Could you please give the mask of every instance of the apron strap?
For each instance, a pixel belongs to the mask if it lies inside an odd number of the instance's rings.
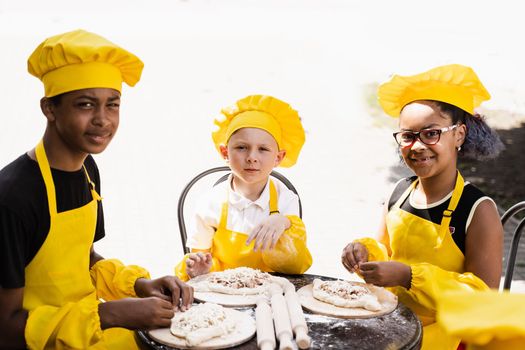
[[[36,156],[37,160],[44,182],[47,194],[48,200],[49,211],[51,216],[57,215],[57,211],[56,198],[55,188],[48,160],[45,152],[44,143],[43,145],[43,138],[37,145],[35,149]]]
[[[440,248],[447,234],[449,234],[450,230],[449,228],[452,217],[452,215],[456,208],[458,204],[462,194],[464,186],[464,180],[462,176],[458,170],[455,186],[447,209],[443,212],[443,216],[440,224],[436,246],[433,248],[437,249]],[[419,179],[416,179],[405,191],[397,201],[393,207],[398,208],[408,196],[418,183]]]
[[[270,180],[269,187],[269,213],[270,215],[279,213],[278,206],[278,198],[276,189],[275,185],[272,180]]]
[[[93,199],[97,199],[95,200],[100,201],[102,200],[102,197],[96,192],[95,183],[91,180],[86,168],[84,164],[83,163],[83,167],[88,183],[89,183],[91,192]]]
[[[435,248],[439,248],[447,234],[449,234],[450,230],[449,228],[453,213],[457,206],[461,197],[464,187],[464,180],[462,176],[458,170],[457,177],[455,187],[447,209],[443,213],[443,217],[440,226],[438,239],[437,244]]]
[[[271,179],[269,185],[269,205],[270,215],[274,214],[279,213],[278,206],[278,200],[277,191],[275,185]],[[218,229],[226,229],[228,213],[229,191],[227,187],[227,200],[223,204],[221,209],[221,213],[220,220],[218,225]]]
[[[411,192],[416,186],[419,181],[419,179],[416,179],[403,193],[400,197],[396,202],[392,208],[399,208],[401,205]]]
[[[228,212],[228,199],[227,201],[223,203],[221,211],[220,221],[219,222],[218,229],[226,229],[227,220]]]

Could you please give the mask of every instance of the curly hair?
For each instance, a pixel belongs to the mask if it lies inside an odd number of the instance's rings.
[[[483,160],[492,159],[498,156],[505,147],[496,131],[489,127],[485,121],[485,117],[479,114],[473,115],[453,105],[439,101],[432,101],[439,109],[442,113],[450,117],[454,124],[461,123],[465,124],[467,131],[465,139],[460,151],[458,153],[459,156],[477,160]]]

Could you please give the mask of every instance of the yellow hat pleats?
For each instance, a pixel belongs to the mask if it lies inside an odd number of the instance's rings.
[[[392,117],[398,117],[404,106],[414,101],[421,100],[434,100],[448,103],[458,107],[471,114],[474,114],[474,109],[480,105],[483,101],[490,99],[490,95],[485,88],[472,68],[457,64],[451,64],[437,67],[422,73],[410,76],[403,76],[395,75],[387,82],[380,85],[378,89],[378,97],[379,103],[385,112]]]
[[[88,88],[112,88],[121,92],[122,81],[132,87],[139,81],[144,64],[138,57],[98,35],[82,30],[76,30],[48,38],[38,46],[28,59],[28,72],[40,79],[44,84],[46,98],[72,91]]]
[[[242,128],[248,127],[259,128],[268,132],[275,138],[280,150],[286,150],[286,155],[279,166],[286,167],[290,167],[295,164],[305,140],[305,133],[298,113],[288,104],[274,97],[263,95],[250,95],[238,101],[232,106],[222,109],[223,120],[216,119],[214,122],[219,128],[212,133],[212,138],[216,148],[220,152],[220,145],[226,145],[229,139],[234,132]]]

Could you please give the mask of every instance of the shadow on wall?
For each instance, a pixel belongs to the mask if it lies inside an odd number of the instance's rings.
[[[506,147],[496,159],[481,162],[477,161],[464,159],[459,162],[458,167],[464,177],[469,181],[477,186],[489,196],[493,198],[499,207],[506,210],[516,203],[525,200],[525,122],[518,127],[509,129],[496,129]]]

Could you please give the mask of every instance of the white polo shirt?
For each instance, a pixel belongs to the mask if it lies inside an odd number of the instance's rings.
[[[210,249],[212,245],[213,236],[219,224],[223,203],[228,199],[228,215],[226,227],[230,230],[248,234],[256,225],[269,216],[269,181],[266,185],[258,200],[252,201],[235,192],[231,186],[232,175],[230,175],[227,180],[214,187],[205,195],[198,202],[194,220],[189,225],[187,245],[189,248],[202,249]],[[299,216],[299,203],[298,196],[277,179],[271,178],[275,185],[278,196],[278,204],[279,212],[284,215],[294,215]]]

